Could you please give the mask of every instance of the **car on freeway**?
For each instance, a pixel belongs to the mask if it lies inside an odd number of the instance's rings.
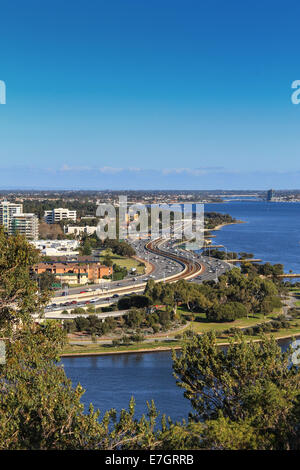
[[[119,296],[119,294],[115,294],[111,297],[114,298],[120,297]]]
[[[86,291],[80,291],[80,294],[87,293],[89,291],[84,290]]]

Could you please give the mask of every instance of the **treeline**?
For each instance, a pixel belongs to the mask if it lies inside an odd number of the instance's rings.
[[[249,327],[242,329],[233,328],[223,331],[223,334],[233,335],[239,334],[249,336],[260,336],[265,333],[269,333],[278,331],[281,329],[290,329],[292,325],[290,321],[289,321],[284,318],[280,319],[274,320],[258,324],[252,327]]]
[[[67,200],[63,199],[51,200],[46,199],[41,201],[42,200],[31,200],[25,199],[23,202],[23,206],[24,212],[33,212],[42,220],[44,216],[44,211],[53,209],[58,208],[67,208],[70,210],[77,210],[77,217],[80,218],[87,215],[95,215],[97,207],[96,203],[88,201],[82,200],[75,200],[71,199]]]
[[[204,218],[204,224],[206,229],[210,229],[211,230],[215,228],[216,226],[224,224],[235,223],[236,221],[237,220],[228,214],[223,214],[215,212],[206,212]]]
[[[146,314],[144,309],[136,309],[132,308],[127,314],[117,319],[110,317],[106,317],[104,320],[99,318],[95,315],[90,315],[86,317],[79,316],[74,319],[69,319],[64,321],[64,329],[69,333],[78,332],[82,332],[100,337],[109,333],[113,333],[118,329],[119,334],[121,329],[123,333],[131,329],[133,334],[135,332],[139,333],[141,329],[148,329],[150,334],[157,333],[160,331],[167,331],[176,319],[174,313],[167,310],[156,311]]]
[[[284,265],[279,263],[273,264],[269,263],[269,262],[261,264],[249,261],[241,263],[241,270],[243,274],[249,274],[266,276],[275,277],[284,274]],[[217,259],[224,260],[250,260],[254,258],[254,256],[252,253],[242,252],[228,252],[214,248],[213,247],[207,247],[204,249],[202,254],[205,256],[209,256]]]
[[[103,241],[98,238],[96,233],[90,235],[84,234],[82,238],[80,248],[81,254],[86,255],[90,255],[93,249],[104,250],[109,249],[115,254],[126,257],[133,257],[136,253],[133,247],[124,241],[120,241],[116,239],[106,239]]]
[[[257,275],[276,278],[276,277],[281,275],[284,274],[284,265],[279,263],[275,264],[272,264],[268,262],[263,264],[251,263],[242,263],[241,267],[241,271],[243,274],[252,275]]]
[[[252,253],[240,252],[239,253],[235,252],[227,252],[213,247],[213,245],[210,245],[203,249],[203,255],[205,256],[209,256],[218,259],[222,260],[239,259],[243,260],[246,259],[251,259],[255,256]]]
[[[279,294],[280,287],[274,283],[271,279],[266,279],[261,277],[255,273],[247,276],[243,275],[237,267],[219,277],[219,282],[207,281],[200,284],[192,284],[180,279],[176,284],[154,283],[153,280],[148,281],[145,291],[145,295],[150,299],[151,304],[161,303],[172,306],[175,312],[179,303],[185,304],[188,310],[192,312],[204,312],[208,321],[234,321],[235,319],[248,316],[249,314],[262,313],[266,314],[272,312],[275,306],[277,307],[281,305]]]

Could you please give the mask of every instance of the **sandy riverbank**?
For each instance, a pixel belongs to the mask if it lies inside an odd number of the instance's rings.
[[[205,232],[210,232],[219,230],[226,226],[240,224],[248,223],[247,222],[238,220],[238,221],[233,222],[229,223],[226,223],[218,225],[214,228],[212,229],[204,229]]]

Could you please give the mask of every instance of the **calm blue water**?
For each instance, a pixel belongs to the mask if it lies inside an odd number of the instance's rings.
[[[73,384],[80,383],[86,390],[82,400],[87,407],[92,402],[94,407],[104,411],[113,407],[119,411],[123,408],[127,408],[131,396],[135,396],[136,404],[136,413],[138,417],[147,412],[146,402],[153,399],[158,410],[176,420],[186,418],[190,410],[189,401],[184,399],[182,390],[177,387],[175,379],[172,375],[172,358],[170,352],[157,352],[155,353],[139,353],[104,356],[94,356],[71,358],[63,358],[63,362],[67,376],[72,380]]]
[[[104,411],[113,407],[119,411],[123,408],[127,408],[130,399],[133,394],[136,400],[136,412],[138,417],[146,412],[146,401],[154,400],[158,409],[170,416],[173,420],[186,418],[190,409],[189,402],[183,396],[183,391],[176,386],[172,373],[172,358],[169,352],[143,354],[139,353],[126,355],[80,357],[76,358],[64,358],[63,362],[67,376],[71,379],[74,384],[80,383],[86,390],[83,401],[87,407],[91,401],[96,408]],[[271,203],[256,201],[233,201],[225,204],[207,204],[204,210],[224,213],[228,213],[236,218],[248,222],[244,224],[228,226],[215,233],[214,243],[226,245],[228,250],[237,252],[244,251],[253,253],[264,261],[285,264],[285,272],[291,269],[300,274],[300,203]],[[285,347],[289,341],[283,341],[281,346]]]
[[[245,202],[235,201],[222,204],[205,204],[205,211],[209,212],[213,211],[221,213],[228,213],[237,219],[245,221],[245,224],[241,224],[225,226],[219,231],[215,231],[216,238],[212,239],[214,244],[224,244],[228,250],[238,252],[243,251],[253,253],[257,258],[261,258],[264,262],[281,263],[285,265],[285,272],[292,270],[296,273],[300,273],[300,203],[273,203],[261,201],[249,201]]]

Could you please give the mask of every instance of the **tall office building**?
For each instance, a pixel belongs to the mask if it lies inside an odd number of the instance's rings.
[[[272,199],[273,199],[275,195],[275,191],[272,189],[270,189],[267,193],[267,201],[272,201]]]
[[[23,214],[23,205],[19,204],[11,203],[7,201],[2,201],[0,204],[0,224],[4,226],[6,232],[10,235],[14,234],[18,232],[26,236],[27,239],[36,240],[38,237],[38,217],[34,214]]]
[[[44,217],[45,221],[49,224],[52,224],[60,222],[62,220],[71,220],[76,221],[76,210],[70,210],[63,208],[54,208],[56,209],[45,211],[44,213]]]

